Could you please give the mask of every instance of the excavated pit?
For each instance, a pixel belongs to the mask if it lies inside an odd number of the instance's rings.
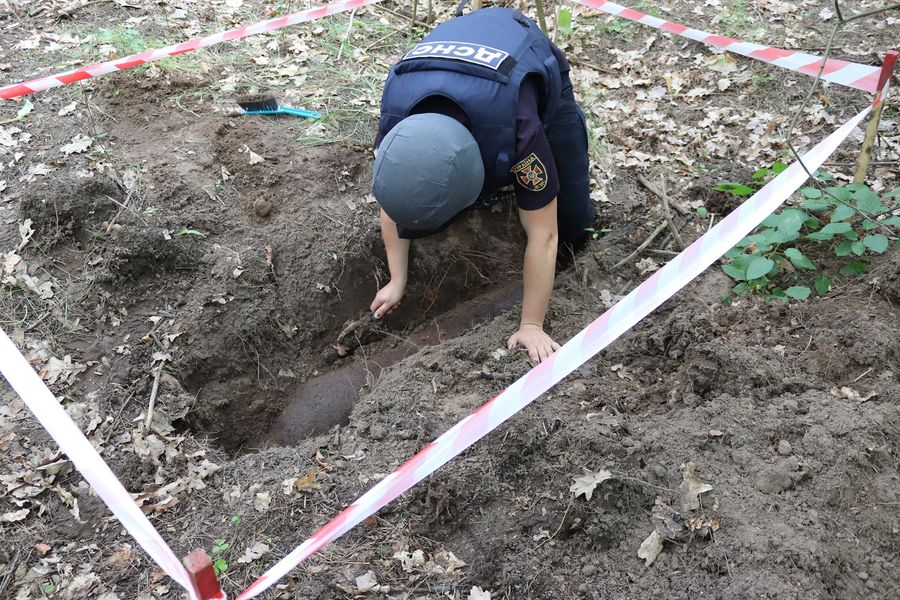
[[[413,243],[406,298],[396,312],[379,322],[371,322],[367,307],[388,277],[376,206],[371,200],[371,150],[353,143],[303,147],[297,140],[306,124],[291,120],[205,115],[203,119],[177,119],[163,99],[174,90],[194,90],[196,81],[176,78],[172,82],[152,81],[128,96],[109,94],[106,109],[113,118],[109,145],[131,164],[152,166],[133,171],[139,182],[128,211],[113,203],[103,209],[117,216],[118,233],[104,237],[102,281],[107,287],[111,315],[136,340],[147,334],[146,318],[163,318],[157,335],[171,335],[171,368],[189,411],[173,419],[177,426],[206,438],[234,456],[276,444],[290,444],[346,421],[352,405],[384,369],[423,347],[451,338],[509,308],[518,300],[524,237],[511,193],[488,209],[469,211],[444,232]],[[108,345],[121,345],[124,334],[112,330]],[[263,160],[248,160],[248,150]],[[152,360],[144,347],[141,360]]]
[[[521,298],[521,284],[514,280],[461,304],[437,317],[411,336],[398,341],[397,345],[372,356],[365,357],[291,389],[286,394],[288,403],[275,419],[266,436],[268,442],[278,445],[291,445],[308,436],[326,431],[338,424],[345,424],[363,386],[377,379],[383,370],[424,348],[459,336],[474,326],[491,320],[503,312],[512,308]]]
[[[201,324],[211,339],[182,380],[197,402],[184,423],[188,429],[205,432],[213,442],[234,456],[278,445],[294,445],[308,437],[347,423],[354,403],[368,392],[383,370],[426,347],[452,339],[514,307],[521,299],[520,259],[524,240],[521,231],[505,212],[481,212],[434,239],[418,241],[411,254],[410,279],[405,299],[394,313],[381,320],[372,319],[368,307],[377,288],[384,283],[384,258],[379,238],[361,242],[356,253],[329,276],[321,275],[331,292],[310,293],[310,274],[299,269],[279,278],[279,287],[253,304],[254,310],[225,303],[219,316]],[[299,324],[294,337],[284,338],[284,325]]]

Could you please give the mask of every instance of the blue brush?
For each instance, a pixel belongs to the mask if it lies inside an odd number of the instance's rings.
[[[320,118],[321,114],[315,111],[311,111],[289,107],[279,105],[277,101],[274,97],[258,97],[238,102],[245,114],[252,115],[277,115],[281,114],[297,116],[309,118]]]

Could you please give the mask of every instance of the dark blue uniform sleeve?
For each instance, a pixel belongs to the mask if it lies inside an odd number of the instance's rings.
[[[518,207],[524,210],[534,210],[542,208],[551,202],[557,195],[560,188],[555,161],[539,115],[540,84],[535,78],[529,77],[521,85],[517,108],[516,123],[516,160],[511,170],[514,182]]]

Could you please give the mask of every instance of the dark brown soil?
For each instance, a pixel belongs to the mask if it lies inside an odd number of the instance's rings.
[[[363,142],[348,141],[313,147],[303,142],[312,123],[284,118],[231,116],[213,108],[204,75],[175,71],[154,78],[122,73],[94,85],[88,110],[71,121],[32,118],[26,125],[34,137],[25,161],[46,162],[56,170],[0,197],[0,250],[18,245],[18,224],[29,217],[36,234],[22,253],[32,274],[53,278],[57,296],[45,307],[19,290],[2,289],[3,328],[20,333],[30,357],[44,347],[87,366],[73,385],[53,387],[177,553],[227,540],[225,588],[232,596],[386,474],[528,370],[525,353],[504,351],[515,324],[524,237],[509,198],[490,211],[474,211],[443,234],[414,243],[408,294],[398,312],[377,323],[369,318],[368,305],[386,276],[375,203],[368,201],[371,154]],[[837,283],[827,297],[785,305],[754,297],[722,303],[733,284],[715,267],[605,351],[468,451],[290,575],[276,593],[279,598],[357,598],[355,578],[371,570],[390,598],[467,598],[473,585],[493,592],[493,598],[895,598],[900,588],[900,314],[900,255],[895,251],[870,260],[868,276]],[[173,598],[177,594],[70,469],[45,479],[55,446],[2,383],[0,387],[0,515],[27,506],[28,518],[0,525],[0,598]],[[565,341],[647,276],[632,264],[614,269],[661,221],[660,200],[636,182],[640,167],[612,167],[616,176],[605,182],[597,229],[610,228],[559,272],[547,326],[556,340]],[[678,205],[701,204],[721,217],[737,202],[708,188],[720,180],[744,181],[752,170],[736,149],[726,157],[705,157],[705,174],[682,172],[670,192]],[[764,94],[788,105],[801,87],[776,79],[744,93],[722,93],[716,101],[741,105]],[[682,509],[678,489],[688,462],[711,488],[698,509]],[[569,491],[574,477],[604,468],[612,474],[588,500]],[[85,130],[102,143],[103,150],[63,157],[56,148]],[[151,431],[141,426],[160,352],[167,354]],[[38,115],[52,115],[73,99],[70,87],[37,97]],[[636,135],[643,124],[599,121],[599,103],[593,114],[608,132],[604,148],[617,150],[614,135]],[[648,568],[636,552],[654,529],[666,538],[660,557]],[[675,218],[687,239],[699,237],[710,221],[689,211]],[[109,3],[85,6],[79,18],[94,25],[120,14]],[[630,30],[605,34],[621,48],[645,49],[645,37]],[[662,264],[676,246],[663,235],[643,256]],[[695,123],[702,110],[664,107],[671,122]],[[418,550],[431,562],[405,570],[395,554]],[[658,39],[647,55],[655,61],[684,46]],[[22,500],[15,491],[24,479],[47,487]],[[236,560],[260,541],[270,552],[245,564]],[[594,62],[613,61],[604,45],[582,51]],[[71,582],[87,572],[98,580],[80,592]],[[74,518],[60,489],[77,497],[81,517]],[[835,112],[849,116],[853,103],[840,93]],[[170,450],[155,455],[145,449],[151,436]],[[31,63],[17,55],[10,64],[24,76]],[[449,552],[467,566],[448,568]],[[654,139],[641,149],[665,153]],[[699,141],[684,152],[705,153]],[[53,547],[44,557],[34,543]]]

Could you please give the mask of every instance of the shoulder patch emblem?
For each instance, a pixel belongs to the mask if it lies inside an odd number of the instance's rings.
[[[535,192],[540,192],[546,187],[547,181],[547,171],[544,165],[534,152],[515,165],[510,171],[515,175],[517,183],[525,189]]]

